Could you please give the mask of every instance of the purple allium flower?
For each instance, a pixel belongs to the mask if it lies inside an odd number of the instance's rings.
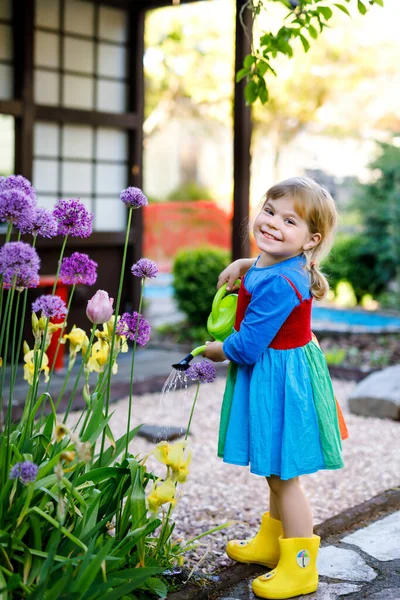
[[[65,284],[71,284],[69,285],[80,284],[92,285],[96,282],[97,276],[97,272],[96,270],[98,265],[95,261],[91,260],[87,254],[75,252],[69,257],[65,257],[62,262],[60,270],[60,280]]]
[[[11,222],[19,228],[29,228],[32,222],[36,205],[36,200],[26,194],[22,190],[16,189],[2,189],[0,186],[0,221],[5,222],[3,221]]]
[[[197,380],[201,383],[211,383],[215,380],[216,376],[216,370],[214,365],[208,361],[205,360],[192,364],[186,372],[186,374],[189,378],[193,380]]]
[[[36,203],[36,192],[30,181],[21,175],[10,175],[12,176],[4,177],[0,178],[0,194],[9,190],[17,190],[21,192],[32,200],[35,205]]]
[[[121,191],[120,197],[121,201],[129,208],[139,208],[148,205],[148,201],[146,197],[141,189],[136,187],[129,187]]]
[[[92,230],[93,214],[87,211],[83,203],[78,199],[71,198],[73,199],[59,199],[56,204],[53,213],[58,223],[58,227],[57,234],[64,236],[68,235],[73,237],[84,238],[91,236]]]
[[[29,461],[25,461],[21,463],[16,463],[12,468],[10,472],[9,479],[20,479],[22,483],[26,484],[35,481],[37,476],[38,471],[38,467],[36,464]]]
[[[7,242],[0,250],[0,273],[6,286],[11,286],[14,282],[14,277],[16,287],[36,287],[39,282],[39,277],[38,273],[40,264],[40,260],[35,249],[29,244],[22,242]]]
[[[145,258],[141,258],[138,262],[133,264],[131,268],[131,271],[134,276],[142,278],[144,277],[149,279],[157,277],[158,271],[158,267],[156,263],[149,259]]]
[[[23,235],[29,233],[34,236],[38,235],[47,238],[54,238],[57,234],[58,224],[52,212],[44,207],[35,207],[31,221],[28,224],[16,225]]]
[[[116,326],[116,333],[121,336],[125,336],[132,341],[136,341],[139,345],[144,346],[147,344],[150,338],[151,331],[151,327],[148,321],[140,313],[140,316],[135,310],[132,314],[128,313],[124,313],[119,320]]]
[[[67,308],[65,302],[60,297],[47,294],[49,295],[42,295],[38,298],[32,303],[32,311],[37,312],[42,311],[42,315],[48,318],[64,318],[67,313]]]

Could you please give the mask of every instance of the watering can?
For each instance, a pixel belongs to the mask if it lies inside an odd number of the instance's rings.
[[[218,290],[213,300],[212,309],[207,321],[207,332],[217,341],[223,342],[232,332],[232,328],[235,322],[238,294],[232,293],[226,296],[226,282]],[[196,356],[204,352],[207,345],[201,345],[194,349],[178,363],[172,365],[173,368],[180,371],[184,371],[188,369],[190,365],[190,361]],[[240,285],[240,280],[236,280],[235,284]]]

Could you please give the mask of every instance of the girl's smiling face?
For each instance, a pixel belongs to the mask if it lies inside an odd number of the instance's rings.
[[[260,251],[260,259],[257,266],[270,266],[301,254],[304,250],[308,250],[320,243],[321,237],[320,233],[311,234],[306,221],[296,212],[294,198],[290,196],[284,196],[276,200],[268,199],[254,221],[253,232],[256,243]]]

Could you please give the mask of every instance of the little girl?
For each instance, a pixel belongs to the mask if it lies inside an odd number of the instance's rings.
[[[342,468],[341,438],[347,437],[346,427],[334,394],[325,359],[310,329],[312,299],[321,300],[329,290],[328,282],[318,268],[319,261],[330,251],[337,218],[334,202],[328,192],[308,178],[291,178],[269,189],[253,225],[253,233],[260,253],[257,259],[243,259],[233,262],[219,276],[218,287],[227,281],[231,288],[237,277],[244,276],[240,287],[234,332],[223,342],[209,342],[204,355],[214,361],[231,360],[221,415],[219,454],[225,462],[250,467],[251,472],[267,478],[270,492],[269,512],[263,515],[260,530],[252,540],[230,541],[227,546],[227,554],[236,561],[247,563],[254,562],[276,568],[253,581],[253,592],[261,598],[283,599],[314,592],[319,584],[316,562],[320,538],[314,534],[311,510],[298,476],[324,469]]]

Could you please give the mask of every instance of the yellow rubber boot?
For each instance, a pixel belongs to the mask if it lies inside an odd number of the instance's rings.
[[[313,538],[279,538],[280,552],[280,558],[277,567],[273,570],[255,579],[252,584],[253,591],[256,596],[273,600],[278,600],[292,598],[297,596],[314,592],[318,586],[318,573],[316,564],[320,540],[319,536],[313,535]]]
[[[254,538],[247,540],[235,540],[229,541],[226,548],[226,552],[230,558],[238,562],[245,563],[255,563],[264,565],[273,568],[278,564],[280,554],[279,545],[279,538],[283,533],[281,521],[271,518],[268,511],[262,517],[261,528]]]

